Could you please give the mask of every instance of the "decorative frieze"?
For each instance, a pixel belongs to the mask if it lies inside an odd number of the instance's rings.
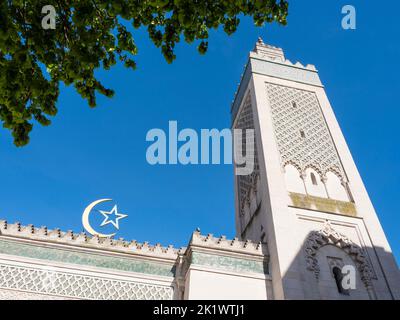
[[[191,265],[197,265],[209,267],[217,269],[221,269],[227,271],[231,271],[241,273],[247,273],[268,274],[268,260],[247,259],[215,254],[209,254],[197,252],[192,252],[191,257]]]
[[[0,254],[10,255],[27,258],[42,260],[50,262],[61,263],[69,265],[76,265],[102,268],[127,272],[131,272],[170,277],[174,277],[174,266],[175,260],[169,260],[162,262],[153,261],[143,258],[115,255],[111,254],[106,251],[89,252],[81,250],[79,247],[75,247],[75,250],[66,250],[60,247],[42,246],[41,243],[28,243],[17,241],[13,241],[9,239],[0,238]]]
[[[173,287],[165,286],[112,279],[104,277],[99,277],[84,275],[34,268],[17,266],[5,265],[0,264],[0,288],[8,290],[0,290],[0,298],[19,298],[16,291],[23,291],[19,299],[27,299],[38,298],[45,299],[46,295],[50,295],[52,300],[55,297],[59,299],[62,297],[77,299],[114,300],[171,300],[173,297]]]

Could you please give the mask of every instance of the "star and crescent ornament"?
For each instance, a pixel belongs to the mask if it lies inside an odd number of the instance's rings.
[[[94,201],[86,207],[82,215],[82,224],[85,230],[92,235],[104,238],[109,237],[115,236],[116,232],[107,234],[101,233],[95,230],[92,226],[89,221],[90,214],[94,208],[96,206],[101,203],[112,201],[112,199],[101,199]],[[119,231],[119,220],[127,217],[128,215],[118,212],[117,204],[116,206],[115,204],[111,211],[98,210],[105,218],[101,224],[100,227],[108,224],[112,224]]]
[[[111,223],[115,228],[119,230],[119,220],[127,217],[127,215],[126,214],[118,213],[117,205],[114,205],[114,206],[111,211],[108,212],[108,211],[99,210],[99,211],[105,218],[103,222],[102,222],[100,226],[103,226]],[[109,214],[110,216],[114,215],[116,217],[114,222],[111,218],[110,220]]]

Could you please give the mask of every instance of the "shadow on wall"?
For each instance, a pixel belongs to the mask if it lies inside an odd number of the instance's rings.
[[[400,273],[395,260],[393,254],[378,247],[373,248],[369,247],[362,248],[343,235],[333,229],[328,222],[322,230],[310,232],[305,239],[300,252],[298,252],[293,262],[283,277],[283,285],[285,289],[285,299],[351,300],[395,300],[400,299]],[[381,267],[385,264],[385,270]]]

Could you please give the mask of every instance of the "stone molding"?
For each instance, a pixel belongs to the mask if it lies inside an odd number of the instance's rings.
[[[132,273],[147,275],[151,277],[159,276],[173,278],[175,271],[175,260],[152,259],[147,256],[137,256],[124,254],[113,252],[97,250],[84,250],[80,247],[70,246],[67,247],[63,246],[50,245],[46,243],[33,241],[23,241],[6,237],[0,237],[0,255],[12,256],[11,260],[16,258],[13,257],[18,257],[18,260],[27,261],[40,261],[45,264],[62,265],[67,268],[80,266],[78,269],[99,268],[104,272],[108,271],[122,273]]]

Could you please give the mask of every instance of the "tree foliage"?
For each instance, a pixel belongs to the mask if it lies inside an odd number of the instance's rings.
[[[144,27],[153,43],[160,48],[167,62],[171,63],[175,58],[174,47],[182,38],[189,43],[196,42],[198,50],[202,55],[207,51],[209,30],[221,26],[228,35],[235,32],[240,22],[239,15],[252,16],[256,25],[261,26],[265,23],[275,22],[286,24],[288,5],[285,0],[44,0],[3,0],[0,4],[0,119],[5,127],[12,131],[15,145],[20,146],[27,144],[29,140],[29,134],[35,121],[43,125],[50,125],[49,118],[57,113],[56,103],[58,98],[60,82],[73,86],[92,108],[96,105],[96,94],[100,93],[108,97],[113,97],[114,91],[103,86],[94,73],[97,68],[108,69],[120,60],[127,68],[135,69],[136,64],[133,58],[138,53],[129,24],[135,28]],[[42,28],[42,8],[47,5],[52,5],[56,11],[56,29],[46,29]]]

